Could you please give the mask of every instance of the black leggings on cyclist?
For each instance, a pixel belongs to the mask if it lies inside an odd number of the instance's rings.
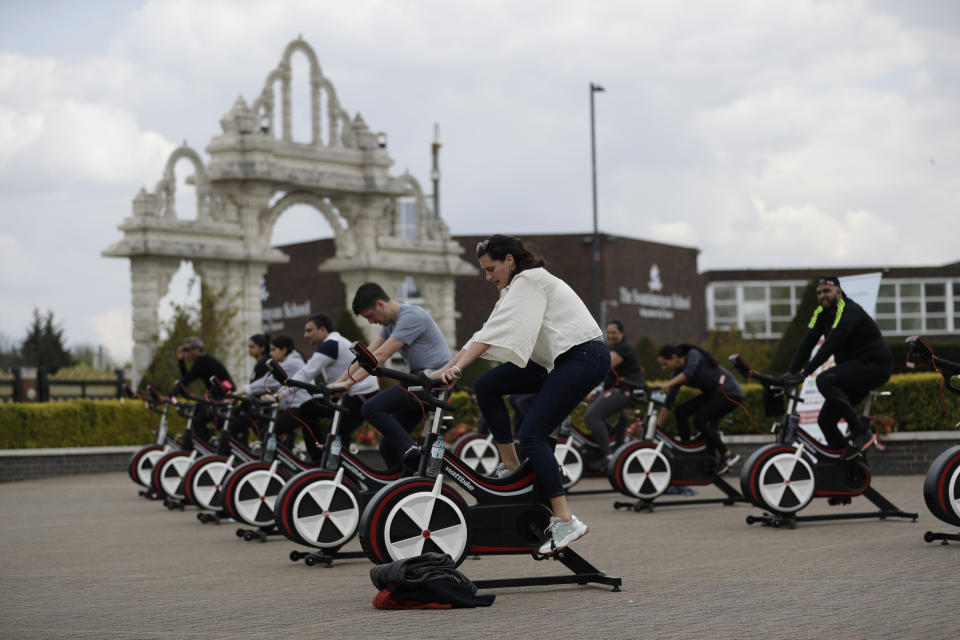
[[[732,412],[737,406],[733,401],[719,392],[709,394],[702,393],[676,407],[675,414],[681,441],[688,442],[690,438],[690,431],[689,420],[692,415],[694,427],[705,436],[709,448],[722,456],[726,449],[717,429],[717,424],[722,417]]]
[[[860,360],[853,360],[841,363],[823,371],[816,378],[817,387],[824,399],[824,403],[818,416],[818,424],[829,446],[836,448],[844,446],[846,442],[836,423],[841,419],[846,420],[852,436],[862,435],[869,428],[860,422],[860,416],[854,408],[864,400],[871,390],[883,385],[889,378],[892,367],[892,362],[871,363]]]
[[[620,414],[629,404],[629,399],[626,393],[619,389],[611,389],[606,391],[592,402],[584,414],[584,420],[590,430],[592,437],[603,454],[607,455],[611,453],[609,438],[609,429],[607,421],[610,417]]]

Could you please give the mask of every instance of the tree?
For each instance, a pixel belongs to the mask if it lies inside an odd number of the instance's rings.
[[[52,311],[48,310],[46,317],[41,317],[40,311],[35,307],[33,311],[33,320],[19,351],[23,364],[36,367],[44,367],[50,373],[54,373],[61,368],[73,365],[74,360],[63,345],[63,334],[64,330],[56,325]]]
[[[148,383],[163,393],[170,392],[173,383],[181,376],[175,352],[187,336],[197,336],[203,341],[206,352],[219,358],[221,354],[229,351],[230,341],[236,339],[230,327],[238,312],[235,298],[229,298],[225,289],[200,285],[200,300],[196,303],[172,304],[173,314],[170,320],[161,327],[160,333],[164,338],[157,337],[157,345],[151,363],[145,371],[140,386],[143,390]],[[206,387],[197,379],[190,387],[191,392],[200,395]],[[196,285],[196,279],[192,279],[188,285],[188,292]]]
[[[362,343],[366,343],[366,337],[356,322],[353,315],[350,310],[345,308],[337,318],[335,326],[337,331],[347,339],[353,342],[358,341]]]
[[[778,373],[787,371],[795,351],[807,330],[809,321],[817,305],[816,290],[816,280],[812,280],[805,289],[795,317],[787,327],[773,351],[771,358],[769,370],[774,373]]]
[[[710,331],[703,345],[704,349],[713,355],[721,365],[728,369],[727,359],[730,355],[738,354],[754,369],[760,371],[766,371],[769,365],[771,352],[771,347],[770,343],[758,340],[745,339],[737,328],[732,327],[727,331]]]

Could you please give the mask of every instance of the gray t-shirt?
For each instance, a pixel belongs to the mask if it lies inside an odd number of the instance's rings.
[[[384,339],[392,337],[405,344],[399,350],[411,372],[426,370],[439,370],[452,359],[452,354],[440,329],[426,310],[419,306],[400,304],[397,318],[395,322],[382,327],[379,336]]]

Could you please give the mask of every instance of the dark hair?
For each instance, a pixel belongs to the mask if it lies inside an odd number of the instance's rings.
[[[269,334],[255,334],[248,339],[258,346],[262,348],[267,348],[270,343],[270,338]]]
[[[334,324],[332,319],[327,314],[317,314],[308,318],[307,322],[313,323],[318,329],[323,328],[330,332],[334,332]]]
[[[283,335],[279,335],[271,338],[271,343],[274,347],[286,350],[288,354],[292,353],[295,349],[295,345],[293,339],[289,336]]]
[[[356,292],[352,302],[352,310],[355,315],[359,315],[363,312],[373,308],[378,300],[389,302],[391,298],[378,283],[369,282],[361,285]]]
[[[611,324],[616,326],[619,332],[623,333],[624,332],[624,328],[622,322],[618,320],[614,319],[612,320],[608,320],[605,325],[611,325]]]
[[[720,366],[715,359],[710,353],[693,345],[687,344],[682,344],[675,346],[667,344],[661,347],[656,356],[669,359],[674,356],[685,357],[690,350],[697,350],[709,364],[714,367]]]
[[[502,261],[509,255],[513,256],[516,267],[514,275],[527,269],[546,266],[546,262],[544,258],[533,251],[518,238],[511,236],[496,234],[477,244],[476,255],[478,259],[484,255],[488,255],[491,259]]]

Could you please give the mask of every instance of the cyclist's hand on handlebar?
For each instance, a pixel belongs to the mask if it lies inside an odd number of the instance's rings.
[[[342,382],[333,382],[325,386],[331,393],[344,393],[348,390],[351,385],[348,382],[344,381]]]
[[[805,378],[803,375],[796,373],[788,373],[790,372],[784,374],[780,377],[781,381],[785,387],[793,387],[800,386],[804,382]]]
[[[460,369],[455,365],[452,366],[443,368],[443,369],[431,372],[428,377],[435,379],[440,379],[445,385],[450,386],[456,383],[462,373]]]

